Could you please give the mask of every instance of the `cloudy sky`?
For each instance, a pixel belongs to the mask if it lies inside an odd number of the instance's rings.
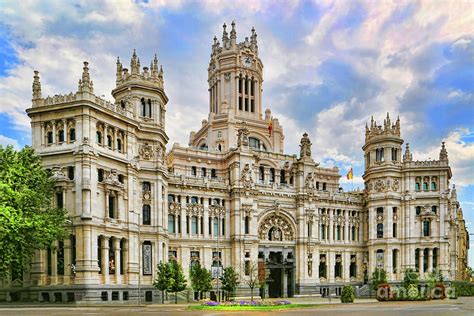
[[[251,26],[256,27],[260,57],[264,64],[264,108],[270,108],[283,125],[286,136],[286,152],[297,153],[300,135],[307,130],[313,142],[313,158],[327,166],[338,165],[343,176],[352,165],[355,176],[354,186],[362,186],[364,125],[372,115],[380,123],[389,111],[393,118],[400,116],[403,139],[410,144],[415,159],[437,159],[441,142],[445,140],[454,176],[452,181],[456,186],[470,230],[474,233],[474,8],[473,1],[262,1],[244,0],[222,1],[139,0],[135,1],[26,1],[2,1],[0,12],[0,144],[13,144],[18,148],[31,143],[29,120],[24,111],[30,106],[33,69],[40,71],[43,95],[75,92],[81,74],[83,61],[88,60],[96,94],[111,100],[110,92],[115,85],[115,62],[118,55],[127,64],[135,47],[143,64],[148,64],[156,52],[165,72],[165,90],[169,97],[167,120],[170,143],[186,144],[190,130],[197,130],[208,109],[207,82],[207,67],[213,36],[222,37],[222,23],[235,20],[239,42],[250,35]],[[470,251],[471,265],[474,261],[474,251]]]

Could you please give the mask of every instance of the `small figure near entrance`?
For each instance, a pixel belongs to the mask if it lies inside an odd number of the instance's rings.
[[[269,236],[268,237],[270,241],[282,241],[282,234],[281,230],[277,227],[272,227],[269,232]]]

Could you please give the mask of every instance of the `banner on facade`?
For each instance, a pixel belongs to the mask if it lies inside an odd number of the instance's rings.
[[[146,275],[151,275],[152,273],[152,245],[150,244],[143,244],[143,274]]]
[[[211,269],[212,278],[215,279],[219,278],[222,274],[222,267],[218,266],[212,266]]]
[[[377,252],[376,255],[376,264],[377,268],[383,268],[384,264],[384,253],[382,252]]]

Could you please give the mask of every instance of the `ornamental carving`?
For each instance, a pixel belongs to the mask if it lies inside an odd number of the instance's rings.
[[[289,224],[288,220],[279,215],[272,214],[264,219],[264,221],[260,224],[259,231],[259,236],[260,240],[279,241],[290,241],[294,240],[294,233],[290,223]]]
[[[314,181],[313,173],[309,173],[306,178],[305,183],[305,188],[308,189],[313,189],[315,188]]]
[[[142,194],[142,198],[143,202],[147,203],[151,202],[151,192],[149,191],[143,191]]]
[[[376,217],[376,219],[378,223],[382,223],[384,220],[384,216],[382,214],[378,214]]]
[[[143,159],[148,160],[152,158],[153,156],[154,151],[152,146],[147,143],[140,145],[139,152],[140,155]]]
[[[194,203],[188,203],[186,206],[186,211],[187,215],[200,216],[202,216],[204,212],[204,209],[203,205]]]
[[[379,179],[375,182],[375,186],[374,187],[377,192],[382,192],[385,188],[385,184],[383,180]]]
[[[311,209],[307,209],[306,211],[307,219],[308,223],[313,223],[315,219],[315,214],[314,216],[315,211]]]
[[[181,204],[177,202],[169,202],[168,205],[168,212],[171,214],[180,214],[181,212]]]
[[[250,134],[245,122],[242,122],[242,126],[238,129],[238,133],[237,138],[238,136],[237,143],[238,148],[245,147],[249,145],[248,135]]]
[[[398,179],[394,179],[392,186],[392,190],[394,191],[398,191],[399,189],[399,181]]]
[[[68,179],[64,173],[63,170],[63,168],[58,166],[56,166],[52,168],[52,174],[51,178],[57,181],[66,180]]]
[[[212,217],[220,217],[225,216],[225,207],[221,206],[209,206],[209,216]]]
[[[124,186],[123,185],[120,181],[119,182],[117,170],[115,169],[111,169],[111,170],[107,175],[104,181],[103,182],[107,184],[120,186]]]
[[[253,181],[252,176],[252,172],[248,163],[244,165],[244,167],[241,174],[241,179],[242,185],[246,188],[251,188],[252,186]]]
[[[252,205],[243,205],[241,209],[241,212],[244,218],[246,216],[251,217],[253,212],[255,211],[252,209]]]

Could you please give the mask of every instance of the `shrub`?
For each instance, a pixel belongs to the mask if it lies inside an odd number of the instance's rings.
[[[341,302],[344,303],[353,303],[355,298],[355,293],[354,288],[350,285],[345,285],[342,290],[341,298]]]
[[[416,300],[419,296],[419,291],[416,285],[412,284],[408,286],[407,295],[410,300]]]
[[[372,288],[377,291],[377,288],[378,290],[380,284],[385,284],[387,281],[387,275],[385,270],[381,268],[375,268],[374,272],[372,274]]]
[[[409,268],[404,271],[404,275],[403,286],[404,287],[407,289],[411,286],[409,285],[413,285],[417,286],[419,282],[418,277],[418,273],[413,269]]]
[[[474,296],[474,283],[463,281],[455,281],[457,282],[452,282],[452,286],[455,287],[457,296]]]

